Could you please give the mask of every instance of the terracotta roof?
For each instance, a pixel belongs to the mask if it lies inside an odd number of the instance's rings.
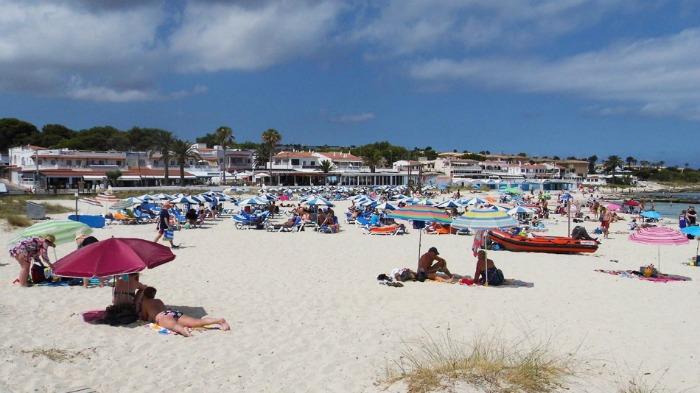
[[[321,152],[323,153],[318,153],[332,160],[333,161],[341,162],[348,161],[361,161],[363,160],[359,157],[355,156],[350,153],[338,152]]]
[[[38,154],[38,158],[51,159],[105,159],[122,160],[127,157],[124,155],[101,155],[81,154],[79,151],[74,153],[64,154]]]
[[[304,151],[281,151],[274,156],[274,158],[316,158],[313,154],[312,152]]]

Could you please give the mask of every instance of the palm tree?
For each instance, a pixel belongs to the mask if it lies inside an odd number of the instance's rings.
[[[224,156],[223,161],[223,183],[226,184],[227,161],[227,157],[226,152],[227,152],[227,148],[231,146],[234,142],[233,132],[231,128],[226,126],[220,126],[215,133],[215,139],[217,143],[222,147]]]
[[[605,171],[614,173],[615,169],[623,164],[623,162],[618,155],[612,155],[608,157],[608,158],[605,162]]]
[[[319,168],[323,173],[327,175],[329,172],[334,170],[335,169],[335,165],[329,160],[321,160],[319,163]],[[326,186],[328,183],[328,178],[329,177],[325,176],[325,180]]]
[[[270,182],[272,182],[272,157],[274,153],[275,148],[282,138],[281,134],[277,130],[273,129],[268,129],[262,133],[262,141],[266,146],[268,153],[269,157],[268,158]]]
[[[634,157],[630,156],[628,156],[625,160],[629,168],[632,168],[635,164],[636,166],[637,161]]]
[[[165,185],[169,185],[169,164],[171,153],[170,153],[172,145],[174,140],[172,134],[168,131],[162,130],[158,130],[155,136],[154,145],[155,150],[160,153],[164,162],[164,181]]]
[[[198,160],[201,159],[195,147],[191,142],[184,140],[176,139],[172,145],[172,153],[177,162],[179,166],[180,172],[180,186],[184,185],[184,169],[186,162],[190,159],[194,159]]]
[[[589,164],[589,168],[588,168],[590,173],[595,173],[595,166],[598,159],[597,155],[593,155],[589,157],[588,158],[587,160]]]

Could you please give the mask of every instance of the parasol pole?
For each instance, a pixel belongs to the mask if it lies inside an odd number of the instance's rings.
[[[571,209],[571,201],[570,198],[567,202],[567,236],[570,237],[571,235],[571,215],[570,217]]]
[[[418,260],[420,263],[421,252],[422,234],[422,229],[419,229],[419,238],[418,255]]]

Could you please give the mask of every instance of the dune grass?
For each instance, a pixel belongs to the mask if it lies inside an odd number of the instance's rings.
[[[448,332],[438,340],[429,335],[414,343],[404,343],[405,347],[400,358],[387,367],[386,383],[391,384],[402,381],[406,384],[410,393],[419,393],[453,389],[456,384],[463,383],[494,393],[529,393],[550,392],[562,386],[567,378],[574,375],[573,360],[555,355],[547,342],[528,346],[524,343],[507,343],[494,335],[488,336],[478,336],[469,344],[455,341]]]
[[[26,227],[32,225],[33,222],[24,215],[26,202],[29,198],[22,196],[12,196],[0,198],[0,219],[5,219],[11,227]],[[40,204],[44,206],[47,214],[53,214],[71,212],[72,209],[53,203],[41,202]]]

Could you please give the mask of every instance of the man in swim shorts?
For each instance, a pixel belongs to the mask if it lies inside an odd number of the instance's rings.
[[[450,281],[444,279],[437,275],[438,272],[443,272],[450,280],[452,277],[452,273],[448,270],[445,259],[439,257],[439,253],[436,247],[431,247],[428,251],[420,257],[417,272],[417,279],[420,281],[427,279],[439,281]]]

